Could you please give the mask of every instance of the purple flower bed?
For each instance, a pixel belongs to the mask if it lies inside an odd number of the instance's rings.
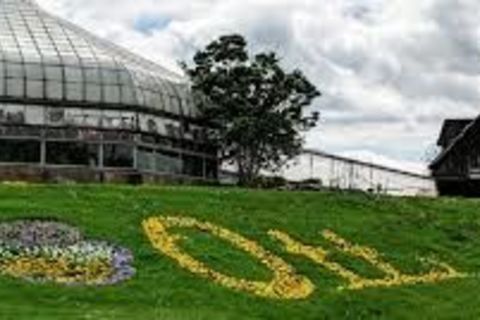
[[[59,222],[55,222],[35,220],[24,220],[7,223],[0,223],[0,244],[11,246],[25,247],[48,246],[66,247],[82,241],[83,237],[78,229]]]
[[[68,261],[74,266],[88,266],[91,262],[96,261],[109,270],[107,273],[102,273],[102,277],[92,282],[75,279],[65,284],[113,285],[131,279],[135,274],[135,270],[132,265],[134,258],[130,250],[101,241],[91,241],[84,238],[78,229],[59,222],[27,220],[0,223],[0,275],[4,269],[3,266],[17,259],[45,259],[49,261],[55,261],[61,259]],[[42,278],[42,276],[27,276],[23,279],[38,282],[52,281],[52,279]],[[66,270],[67,276],[70,271]]]
[[[134,258],[130,250],[123,248],[117,247],[112,250],[112,255],[111,264],[114,271],[111,276],[104,284],[106,285],[111,284],[115,284],[123,282],[131,278],[135,275],[135,268],[132,266]]]

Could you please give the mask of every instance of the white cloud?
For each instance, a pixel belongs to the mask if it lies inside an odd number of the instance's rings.
[[[480,91],[480,25],[478,21],[479,0],[331,0],[327,1],[309,0],[179,0],[173,1],[147,0],[37,0],[43,7],[88,29],[125,46],[162,64],[178,70],[176,61],[188,59],[198,49],[220,34],[239,31],[247,36],[255,50],[267,49],[279,51],[286,67],[301,67],[324,93],[324,99],[319,99],[315,107],[322,111],[324,118],[321,126],[307,136],[308,146],[335,152],[366,151],[406,162],[419,161],[428,145],[435,141],[443,119],[447,117],[475,117],[479,111]],[[145,14],[166,18],[170,21],[163,28],[144,33],[134,29],[135,21]]]

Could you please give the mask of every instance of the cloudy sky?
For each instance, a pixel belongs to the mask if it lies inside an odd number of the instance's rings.
[[[474,0],[193,0],[37,0],[41,5],[50,11],[168,67],[178,71],[177,61],[190,59],[194,52],[221,34],[242,33],[250,40],[252,50],[274,50],[279,53],[286,68],[298,67],[306,73],[325,95],[314,105],[324,116],[319,127],[307,135],[307,146],[338,154],[357,157],[409,170],[421,171],[426,166],[424,162],[425,152],[434,144],[444,117],[476,117],[480,112],[480,1]]]

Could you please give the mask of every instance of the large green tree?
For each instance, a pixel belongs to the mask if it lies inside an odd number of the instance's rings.
[[[209,122],[212,128],[208,130],[208,139],[219,148],[221,160],[235,166],[238,170],[241,185],[251,185],[263,170],[275,171],[301,151],[303,142],[301,132],[314,127],[319,119],[318,112],[306,112],[312,101],[321,94],[300,70],[288,72],[283,69],[276,54],[271,52],[252,55],[248,52],[246,39],[239,35],[222,36],[202,50],[197,52],[193,59],[193,65],[183,64],[185,70],[192,82],[193,88],[202,98],[197,100],[198,107],[205,121]]]

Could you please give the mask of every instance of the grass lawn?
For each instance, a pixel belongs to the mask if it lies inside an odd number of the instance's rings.
[[[136,277],[117,287],[91,288],[33,284],[4,277],[0,278],[0,319],[272,319],[480,319],[479,280],[475,273],[480,272],[480,201],[453,199],[402,199],[354,194],[261,192],[231,189],[168,187],[70,186],[0,186],[0,220],[37,217],[56,218],[78,227],[90,238],[110,241],[131,249],[135,256]],[[219,225],[255,241],[293,266],[301,274],[308,277],[317,288],[309,298],[296,301],[267,300],[247,293],[233,291],[203,279],[179,267],[177,263],[154,249],[140,226],[143,219],[161,215],[192,217]],[[434,257],[451,265],[460,271],[469,274],[468,278],[451,280],[439,283],[358,290],[337,290],[345,281],[304,257],[288,254],[279,242],[267,235],[269,229],[278,229],[307,244],[331,249],[331,245],[319,233],[328,228],[352,242],[376,248],[386,259],[403,272],[418,274],[426,271],[418,257]],[[249,255],[208,234],[191,230],[178,230],[187,238],[181,242],[185,251],[219,271],[240,278],[268,280],[271,272]],[[337,251],[331,258],[360,274],[371,277],[378,276],[378,271],[362,261]]]

